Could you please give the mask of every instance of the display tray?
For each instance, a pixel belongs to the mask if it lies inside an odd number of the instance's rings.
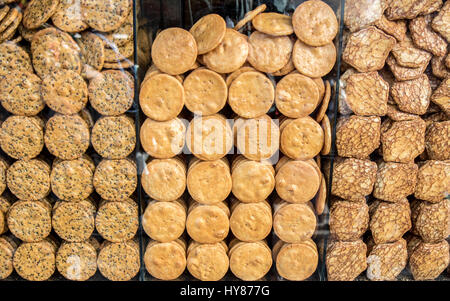
[[[138,9],[137,44],[138,79],[140,83],[144,80],[145,73],[150,65],[150,48],[151,42],[159,31],[171,27],[181,27],[188,30],[200,18],[208,14],[215,13],[221,15],[225,20],[228,27],[233,27],[249,11],[262,4],[267,4],[266,12],[277,12],[292,15],[296,7],[304,1],[298,0],[292,0],[282,1],[278,0],[268,1],[260,1],[242,0],[238,1],[230,0],[221,1],[217,0],[200,1],[194,0],[166,0],[162,1],[148,0],[140,0]],[[341,12],[344,6],[344,0],[323,0],[335,11],[339,24],[339,31],[334,41],[337,52],[337,61],[332,71],[322,79],[329,81],[332,87],[331,98],[327,113],[333,128],[335,128],[337,107],[336,100],[338,89],[337,83],[340,76],[340,60],[342,48],[342,31],[343,25]],[[318,226],[314,238],[319,251],[319,264],[315,272],[307,281],[326,281],[326,269],[324,263],[328,232],[327,224],[328,220],[328,205],[323,214],[318,217]],[[138,148],[137,159],[140,175],[144,169],[148,156],[139,144]],[[279,276],[274,265],[263,280],[270,281],[281,281],[286,280]],[[326,171],[331,173],[335,151],[333,142],[333,147],[329,155],[322,156],[322,162],[331,168]],[[143,212],[150,199],[139,185],[140,204]],[[141,269],[140,279],[144,281],[152,281],[157,280],[148,273],[143,265]],[[150,239],[141,228],[142,238],[140,243],[143,251]],[[278,119],[281,115],[274,105],[267,114],[274,119]],[[220,113],[231,119],[233,113],[228,105]],[[189,120],[195,115],[185,108],[180,115]],[[186,271],[178,280],[197,280]],[[275,235],[273,231],[266,239],[271,248],[274,242]],[[229,271],[223,280],[235,281],[239,280]],[[141,111],[138,120],[138,125],[141,126],[146,117]],[[329,197],[330,183],[327,183],[327,200]],[[275,82],[282,78],[269,76]],[[186,163],[193,155],[185,155]],[[244,27],[244,34],[250,32],[248,27]],[[189,196],[186,191],[183,199],[188,200]],[[272,200],[277,193],[273,193],[268,199]],[[233,158],[229,154],[227,158]],[[335,134],[333,131],[333,141]]]

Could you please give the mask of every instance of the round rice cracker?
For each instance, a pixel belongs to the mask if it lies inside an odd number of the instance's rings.
[[[55,26],[64,31],[72,33],[79,32],[83,31],[89,28],[89,25],[84,22],[81,12],[81,5],[80,0],[60,0],[59,6],[54,14],[51,18],[52,21]]]
[[[131,2],[128,0],[80,0],[81,4],[81,10],[83,21],[96,30],[104,32],[112,31],[120,27],[126,20],[132,8]]]
[[[150,118],[157,121],[167,121],[177,117],[183,108],[185,101],[185,95],[182,83],[174,77],[170,75],[159,73],[160,74],[151,75],[141,84],[139,98],[140,107],[145,115]]]
[[[13,71],[20,71],[33,73],[33,69],[30,58],[28,54],[24,49],[12,42],[5,42],[0,44],[0,75],[5,75],[9,74]]]
[[[271,73],[279,70],[289,63],[293,47],[293,41],[287,36],[280,36],[278,37],[269,35],[256,31],[251,34],[248,41],[249,48],[248,61],[254,68],[262,72]]]
[[[59,0],[33,0],[29,3],[25,9],[23,19],[23,25],[28,29],[33,29],[37,28],[41,26],[58,10]]]
[[[232,29],[228,28],[227,27],[225,35],[221,43],[213,50],[203,55],[202,59],[205,65],[212,70],[219,73],[231,73],[243,66],[247,59],[249,51],[249,46],[247,41],[247,37]]]
[[[256,16],[264,11],[267,7],[264,3],[253,10],[246,13],[243,19],[242,19],[238,22],[234,28],[236,30],[237,30],[241,29],[244,25],[253,20]]]
[[[231,84],[237,77],[243,73],[251,71],[256,71],[253,67],[247,66],[243,66],[234,72],[228,75],[226,79],[226,83],[228,88],[229,88]]]
[[[85,107],[88,101],[88,94],[87,85],[83,78],[77,73],[70,70],[66,70],[62,69],[55,73],[48,74],[42,81],[42,96],[46,104],[53,110],[59,113],[69,115],[77,113]]]
[[[295,70],[295,67],[292,60],[292,53],[291,55],[288,62],[284,67],[277,71],[270,74],[273,76],[283,76],[288,74]]]
[[[104,65],[105,61],[105,49],[104,44],[101,38],[97,35],[93,33],[89,32],[85,32],[81,34],[81,36],[77,41],[80,49],[83,66],[83,74],[86,75],[88,66],[94,69],[94,70],[101,71]]]
[[[277,85],[276,89],[275,102],[278,109],[285,116],[292,118],[298,118],[307,116],[314,112],[320,101],[319,94],[319,89],[313,80],[301,74],[289,74],[281,79]]]
[[[226,32],[226,23],[224,19],[219,15],[215,14],[208,14],[200,19],[194,24],[190,30],[190,32],[194,37],[197,43],[198,50],[198,54],[204,54],[214,49],[221,43]]]
[[[331,7],[322,1],[311,0],[301,3],[296,9],[292,17],[292,21],[295,33],[298,39],[311,46],[323,46],[331,43],[337,34],[338,30],[338,22],[335,14]]]
[[[157,68],[163,72],[172,75],[182,74],[188,71],[194,64],[197,58],[197,44],[192,34],[185,30],[180,28],[169,28],[160,32],[157,36],[153,44],[151,53],[152,59]]]
[[[331,98],[331,86],[329,81],[326,81],[325,89],[325,93],[323,97],[321,106],[316,116],[316,120],[317,122],[321,122],[324,117],[326,112],[328,108],[329,103]]]
[[[276,13],[271,12],[269,13],[262,13],[258,15],[253,19],[252,23],[255,29],[260,32],[273,36],[285,36],[290,35],[294,33],[292,22],[292,17],[287,15]]]
[[[336,61],[336,49],[333,43],[330,43],[323,46],[316,47],[307,45],[299,40],[298,39],[294,46],[292,56],[293,62],[297,70],[301,73],[309,77],[315,78],[324,76],[330,72],[333,68]]]
[[[41,44],[32,52],[33,56],[33,65],[37,74],[42,78],[49,74],[54,73],[62,69],[71,70],[81,75],[82,68],[81,59],[78,50],[78,46],[77,49],[71,48],[71,45],[60,39],[51,38]],[[75,46],[78,44],[73,42]]]
[[[10,9],[6,16],[1,20],[0,25],[0,32],[2,32],[2,33],[17,19],[20,13],[18,8],[13,8],[11,9]]]
[[[246,118],[256,118],[268,112],[274,102],[275,94],[274,84],[262,73],[254,71],[246,72],[238,76],[231,84],[229,90],[229,97],[228,101],[233,111],[240,116]]]
[[[134,91],[134,80],[131,74],[125,71],[111,70],[100,72],[89,82],[89,97],[90,103],[95,110],[101,114],[107,116],[117,116],[126,112],[133,105]]]
[[[228,93],[228,89],[225,81],[222,76],[215,72],[207,69],[197,69],[189,74],[186,78],[183,83],[186,98],[185,99],[185,104],[186,108],[195,114],[200,115],[211,115],[220,111],[226,104]]]
[[[331,151],[332,138],[331,135],[331,125],[329,119],[327,115],[324,115],[324,116],[321,122],[321,126],[324,132],[324,142],[323,147],[321,151],[321,155],[328,155]]]
[[[45,108],[45,103],[41,94],[41,87],[42,81],[38,76],[32,73],[24,71],[12,71],[0,78],[0,102],[4,109],[13,114],[17,115],[32,116],[37,114]]]

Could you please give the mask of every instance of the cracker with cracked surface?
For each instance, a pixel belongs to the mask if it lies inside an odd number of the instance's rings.
[[[373,25],[375,23],[383,17],[383,13],[385,9],[384,0],[347,0],[346,3],[344,17],[344,24],[349,28],[351,32],[357,31],[367,26]]]
[[[450,25],[449,27],[450,21],[450,2],[446,1],[444,5],[439,11],[438,15],[433,19],[431,26],[434,30],[443,36],[449,43],[450,39]]]
[[[423,64],[419,67],[415,68],[410,68],[399,65],[393,55],[389,55],[387,59],[386,58],[386,62],[393,74],[396,80],[399,81],[412,80],[420,77],[424,72],[428,65],[428,62]]]
[[[379,70],[383,68],[386,59],[396,42],[395,38],[386,34],[382,31],[373,26],[371,26],[351,34],[343,53],[343,60],[361,72],[367,72]]]
[[[374,25],[378,28],[382,30],[386,33],[390,35],[395,37],[397,41],[401,41],[405,39],[406,35],[407,27],[406,21],[404,20],[392,21],[388,20],[384,15],[381,18],[376,21]]]
[[[445,199],[438,203],[432,203],[424,201],[414,200],[414,206],[411,206],[412,210],[412,217],[414,232],[421,236],[423,241],[431,243],[437,243],[447,238],[449,234],[450,208],[450,200]]]
[[[396,241],[397,242],[374,245],[372,249],[369,253],[367,259],[368,266],[366,275],[371,280],[384,281],[389,280],[393,281],[403,270],[406,267],[408,255],[407,250],[407,242],[403,239]]]
[[[429,63],[432,57],[432,54],[415,46],[411,38],[408,36],[402,41],[396,44],[392,50],[392,54],[398,64],[403,67],[413,68],[417,68],[425,64]]]
[[[389,20],[408,19],[412,19],[419,15],[427,6],[429,0],[396,0],[394,1],[390,1],[386,10],[386,15]]]
[[[369,222],[369,208],[365,202],[356,202],[341,200],[334,202],[330,209],[330,233],[334,239],[346,241],[352,241],[360,239],[365,232],[367,231]]]
[[[414,193],[417,180],[418,166],[412,163],[381,162],[378,166],[377,174],[373,192],[373,196],[381,200],[392,202],[396,202],[401,200]]]
[[[375,70],[374,72],[364,73],[359,73],[350,75],[346,83],[346,101],[352,111],[357,115],[370,116],[374,115],[377,116],[385,116],[387,109],[387,103],[389,95],[389,85]]]
[[[420,117],[414,114],[407,113],[400,111],[396,105],[394,105],[388,104],[387,109],[387,114],[386,114],[391,120],[396,121],[400,121],[413,120]]]
[[[446,57],[444,56],[433,56],[432,60],[431,58],[431,63],[432,71],[433,75],[439,78],[445,78],[450,77],[450,72],[446,67],[446,62],[445,64]]]
[[[426,125],[424,121],[418,118],[419,119],[404,121],[395,121],[387,120],[383,122],[381,130],[381,138],[383,158],[385,162],[391,162],[408,163],[412,161],[424,151],[425,147],[425,133]]]
[[[438,122],[433,122],[427,129],[425,141],[426,150],[428,155],[430,159],[437,160],[450,160],[450,120],[446,121]]]
[[[435,90],[434,91],[431,97],[431,101],[437,105],[448,115],[450,115],[450,76],[442,81],[439,87]]]
[[[397,82],[392,85],[391,90],[391,95],[394,100],[398,106],[400,110],[405,111],[403,112],[414,114],[421,115],[425,114],[429,105],[430,101],[431,93],[432,93],[430,84],[427,76],[424,74],[417,79],[407,81]]]
[[[448,197],[449,193],[448,189],[450,186],[450,161],[439,161],[431,160],[426,162],[420,166],[417,179],[417,183],[415,191],[414,196],[419,199],[431,202],[439,202],[444,198]]]
[[[412,253],[410,257],[409,263],[412,274],[415,280],[432,280],[438,277],[447,267],[449,263],[449,245],[447,241],[444,240],[436,244],[426,243],[419,243]]]
[[[352,242],[334,241],[329,243],[326,254],[326,263],[328,280],[333,281],[352,281],[367,268],[366,258],[367,246],[362,240],[357,240]]]
[[[375,181],[377,169],[376,163],[368,160],[363,160],[351,158],[337,158],[335,164],[332,182],[332,194],[351,201],[358,201],[362,198],[372,193],[373,187]]]
[[[369,225],[375,243],[378,244],[397,241],[408,231],[410,230],[412,225],[411,220],[411,212],[408,200],[405,198],[395,203],[376,200],[370,205],[370,213],[371,217]]]
[[[379,147],[380,143],[380,133],[381,121],[380,117],[373,116],[371,117],[366,117],[353,115],[349,117],[341,117],[337,123],[336,138],[336,143],[338,155],[342,157],[351,157],[361,159],[367,158],[373,151]]]
[[[422,16],[410,21],[409,25],[409,29],[411,33],[411,36],[415,44],[419,47],[432,53],[436,56],[445,56],[447,49],[447,43],[440,35],[433,31],[431,27],[431,14],[426,16]]]

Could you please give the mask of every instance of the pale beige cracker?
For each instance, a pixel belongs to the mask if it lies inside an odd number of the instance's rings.
[[[320,108],[317,114],[315,119],[317,122],[321,122],[323,119],[328,109],[329,104],[331,97],[331,86],[329,81],[326,81],[324,95],[323,93],[322,103]]]
[[[230,28],[227,28],[225,35],[221,43],[216,48],[202,56],[202,60],[207,67],[212,70],[219,73],[231,73],[243,66],[247,59],[249,51],[249,47],[246,36],[244,36],[238,32]]]
[[[225,117],[219,114],[214,114],[204,117],[202,116],[194,117],[191,121],[187,130],[186,137],[186,144],[190,152],[199,159],[206,160],[217,160],[227,155],[233,146],[233,133],[231,127]]]
[[[318,87],[312,79],[300,74],[291,74],[282,78],[278,83],[276,87],[275,102],[278,110],[285,116],[292,118],[298,118],[307,116],[314,112],[320,101],[319,91]]]
[[[245,243],[241,244],[234,249],[232,253],[230,250],[230,269],[233,274],[241,280],[250,281],[258,280],[264,277],[269,271],[272,265],[272,258],[270,249],[262,243],[256,242],[251,243]]]
[[[278,194],[285,201],[292,203],[306,203],[314,197],[318,191],[320,186],[320,177],[319,173],[314,166],[304,161],[294,160],[288,160],[278,171],[275,178],[275,187]]]
[[[186,108],[195,114],[205,116],[214,114],[220,111],[226,104],[228,93],[228,89],[225,81],[222,76],[215,72],[207,69],[197,69],[190,73],[184,80],[183,84],[185,95],[185,104]]]
[[[256,118],[268,112],[274,102],[275,94],[275,90],[272,82],[264,74],[254,71],[252,71],[243,73],[236,78],[230,85],[228,102],[235,113],[244,118]]]
[[[175,242],[157,242],[153,243],[149,243],[145,251],[144,258],[144,263],[147,270],[153,277],[162,280],[174,280],[181,276],[186,267],[186,252],[180,245]]]
[[[292,204],[282,201],[279,203],[274,203],[274,205],[280,206],[275,212],[273,216],[273,226],[275,234],[282,240],[289,243],[299,243],[306,239],[311,238],[316,229],[317,223],[317,219],[312,206],[311,203],[301,204]]]
[[[276,72],[285,66],[289,61],[292,51],[294,42],[289,36],[273,36],[260,32],[256,31],[252,33],[248,39],[249,51],[247,60],[253,67],[259,71],[269,73]]]
[[[186,210],[178,201],[164,202],[154,201],[149,203],[142,217],[142,225],[145,232],[152,239],[162,242],[170,242],[180,237],[184,232],[186,225]]]
[[[309,116],[291,120],[287,123],[284,129],[281,129],[281,133],[280,148],[283,153],[293,159],[298,159],[303,160],[310,159],[319,154],[324,144],[324,133],[319,123],[310,117]]]
[[[181,111],[185,103],[185,94],[183,86],[175,77],[165,74],[154,74],[156,75],[150,76],[141,84],[139,98],[140,106],[145,115],[157,121],[167,121],[176,117]]]
[[[288,280],[295,281],[300,281],[309,278],[316,270],[318,263],[318,253],[314,243],[314,247],[305,242],[294,244],[283,244],[281,248],[277,253],[275,257],[276,265],[276,269],[280,276]]]
[[[243,27],[249,22],[253,20],[255,17],[261,13],[266,10],[267,6],[264,4],[261,5],[257,7],[253,10],[246,13],[243,19],[242,19],[235,25],[234,30],[239,30]]]
[[[271,12],[269,13],[262,13],[258,15],[253,19],[252,23],[254,28],[258,31],[269,35],[276,36],[287,36],[293,34],[294,30],[292,24],[292,17],[287,15],[276,13]]]
[[[230,193],[232,188],[232,180],[229,167],[224,161],[217,160],[215,161],[199,161],[189,169],[187,179],[187,186],[189,193],[193,199],[202,204],[216,204],[226,199]]]
[[[220,15],[216,14],[209,14],[202,17],[191,27],[190,32],[194,37],[197,43],[198,50],[198,54],[203,54],[207,53],[217,47],[222,41],[225,35],[226,29],[226,24],[224,19]]]
[[[224,211],[220,207],[213,205],[198,205],[188,213],[186,224],[186,228],[187,232],[192,239],[200,243],[217,243],[225,239],[229,233],[230,223],[228,217]]]
[[[332,70],[334,65],[336,61],[336,49],[333,43],[331,43],[321,46],[316,47],[307,45],[299,40],[298,39],[294,46],[292,55],[292,59],[295,66],[298,71],[303,74],[309,77],[314,78],[321,77],[327,74]]]
[[[173,75],[182,74],[189,70],[196,60],[198,52],[196,42],[192,34],[185,30],[180,28],[168,28],[159,33],[153,43],[151,54],[153,62],[162,72]]]
[[[186,131],[186,127],[180,119],[176,118],[166,121],[155,121],[147,118],[141,128],[140,136],[141,138],[141,144],[146,153],[153,157],[160,159],[166,159],[171,158],[181,153],[184,146]]]
[[[153,199],[161,201],[174,201],[181,197],[185,190],[186,186],[186,172],[185,167],[175,160],[173,157],[172,159],[155,159],[149,162],[143,171],[141,180],[144,191]]]
[[[232,209],[232,213],[230,219],[230,228],[234,236],[242,241],[251,242],[259,241],[266,238],[272,228],[272,213],[270,207],[263,202],[249,203],[243,203],[237,202]]]
[[[292,17],[293,28],[297,37],[303,42],[311,46],[323,46],[331,43],[337,34],[338,30],[338,24],[336,16],[334,12],[330,6],[323,1],[309,0],[301,4],[296,8]]]
[[[269,166],[265,163],[254,161],[246,160],[232,169],[232,191],[234,196],[243,202],[256,202],[265,200],[272,192],[275,186],[275,180],[274,175]]]
[[[280,133],[278,125],[267,115],[265,114],[257,118],[249,119],[239,118],[235,120],[234,127],[236,144],[238,151],[250,160],[260,161],[270,159],[279,149],[279,141]]]

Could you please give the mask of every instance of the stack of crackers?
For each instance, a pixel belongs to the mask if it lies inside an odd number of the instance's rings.
[[[292,16],[266,11],[266,5],[262,5],[249,12],[232,28],[227,27],[224,19],[215,13],[203,16],[188,31],[181,28],[168,28],[158,33],[152,47],[152,63],[141,84],[139,97],[141,109],[147,117],[141,128],[140,136],[143,149],[148,154],[142,176],[143,189],[150,198],[142,220],[144,230],[152,240],[145,249],[144,262],[148,272],[155,278],[170,280],[180,277],[186,268],[193,277],[202,280],[221,280],[229,271],[241,280],[256,280],[265,278],[273,264],[281,277],[290,280],[304,280],[313,275],[318,263],[318,250],[312,238],[315,233],[317,216],[323,212],[326,198],[326,181],[320,169],[320,155],[329,155],[331,147],[331,126],[326,113],[331,93],[330,83],[321,79],[333,69],[336,59],[336,50],[333,41],[338,31],[338,23],[334,12],[325,2],[313,0],[305,2],[298,6]],[[271,240],[272,229],[275,234]]]
[[[109,280],[131,280],[140,270],[140,250],[135,236],[139,227],[138,204],[132,197],[137,185],[137,167],[132,156],[136,143],[135,119],[127,115],[134,101],[134,76],[122,68],[133,66],[133,1],[94,1],[32,0],[23,6],[23,11],[17,6],[3,6],[0,27],[11,28],[18,19],[20,38],[11,41],[13,34],[0,42],[0,101],[4,111],[0,133],[0,146],[3,152],[1,161],[0,234],[0,262],[0,278],[6,278],[15,270],[20,277],[29,280],[48,280],[57,270],[65,279],[81,281],[90,279],[98,271]],[[74,264],[73,257],[80,259]],[[13,22],[7,26],[8,18]]]
[[[332,200],[330,212],[330,228],[332,240],[328,247],[326,262],[329,280],[353,280],[366,270],[366,276],[371,280],[389,280],[413,278],[417,280],[429,280],[437,278],[449,265],[449,248],[447,240],[449,235],[450,205],[448,198],[450,183],[450,96],[448,55],[450,3],[438,0],[420,1],[385,1],[347,0],[345,7],[345,23],[343,60],[345,73],[340,78],[339,117],[336,130],[336,145],[338,157],[335,161],[331,192],[336,198]]]

